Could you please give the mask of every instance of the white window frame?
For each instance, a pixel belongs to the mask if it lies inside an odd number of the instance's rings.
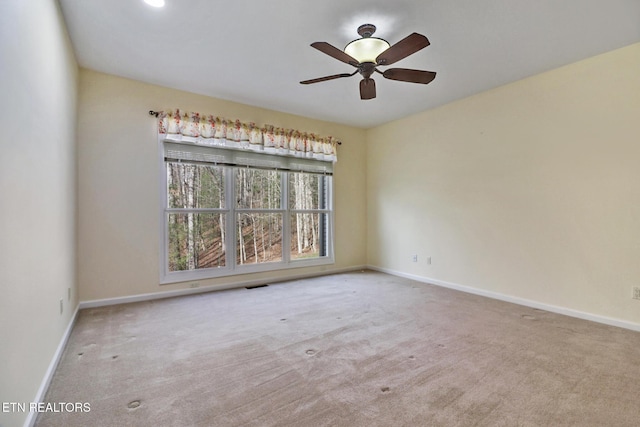
[[[189,210],[168,208],[167,175],[167,169],[164,154],[164,140],[159,136],[160,194],[161,194],[160,219],[160,285],[255,273],[334,264],[334,210],[333,175],[326,175],[327,189],[327,208],[307,210],[291,209],[289,205],[289,174],[298,172],[280,170],[282,192],[280,209],[237,209],[235,202],[235,169],[243,166],[216,165],[224,168],[225,192],[225,209],[201,209]],[[232,238],[226,239],[225,266],[205,269],[178,271],[169,272],[168,251],[169,238],[168,227],[168,214],[185,211],[223,213],[228,216],[225,222],[225,233]],[[283,219],[282,240],[282,261],[278,261],[262,263],[240,264],[236,263],[237,245],[237,233],[236,220],[238,212],[276,213],[282,214]],[[297,213],[319,213],[327,215],[329,223],[327,228],[326,255],[315,258],[291,259],[291,215]]]

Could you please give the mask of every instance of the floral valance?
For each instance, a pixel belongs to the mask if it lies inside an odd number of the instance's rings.
[[[179,110],[174,111],[164,111],[158,113],[159,124],[158,131],[163,137],[165,141],[178,142],[184,142],[207,146],[261,152],[268,154],[299,157],[333,162],[337,161],[337,152],[336,147],[340,142],[331,136],[323,137],[316,134],[266,125],[259,127],[253,122],[248,123],[191,112],[184,113]]]

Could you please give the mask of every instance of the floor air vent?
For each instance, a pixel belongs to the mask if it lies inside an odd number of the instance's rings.
[[[266,287],[270,286],[267,284],[262,284],[264,285],[249,286],[244,288],[247,289],[253,289]]]

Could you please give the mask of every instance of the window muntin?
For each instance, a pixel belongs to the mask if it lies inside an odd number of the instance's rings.
[[[327,177],[325,175],[306,173],[291,172],[288,174],[289,178],[288,190],[289,188],[289,208],[295,210],[309,210],[326,209],[328,205],[326,186]]]
[[[281,262],[283,259],[282,253],[283,217],[283,213],[268,213],[244,212],[237,214],[236,224],[237,230],[236,235],[237,239],[236,244],[236,265],[240,266],[248,264],[253,264],[275,262]]]
[[[225,187],[223,169],[222,167],[190,163],[166,162],[167,186],[167,194],[168,208],[195,209],[225,208],[225,196],[224,191]]]
[[[292,260],[297,260],[323,257],[327,255],[328,245],[328,214],[324,213],[295,213],[291,215],[291,252],[290,256]]]
[[[226,214],[206,213],[168,213],[168,268],[170,272],[181,271],[188,271],[211,268],[217,268],[226,266],[225,245],[225,222]]]
[[[235,182],[235,187],[236,209],[280,209],[282,196],[282,172],[274,170],[255,169],[238,167],[234,170]]]

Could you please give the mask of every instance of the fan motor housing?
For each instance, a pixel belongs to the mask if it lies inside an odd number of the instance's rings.
[[[366,38],[370,37],[374,34],[376,30],[376,26],[372,24],[364,24],[359,27],[358,26],[357,32],[361,37]]]

